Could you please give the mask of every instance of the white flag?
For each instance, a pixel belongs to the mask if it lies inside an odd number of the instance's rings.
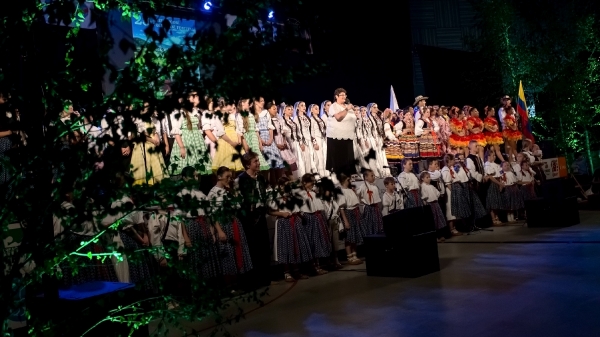
[[[393,87],[392,85],[390,88],[390,109],[395,112],[395,111],[399,109],[399,106],[396,97]]]

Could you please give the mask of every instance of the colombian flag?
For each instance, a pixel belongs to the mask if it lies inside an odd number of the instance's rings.
[[[517,111],[521,119],[522,123],[522,131],[524,138],[529,139],[533,142],[535,142],[534,136],[533,136],[531,128],[531,124],[529,120],[528,110],[527,109],[524,91],[522,81],[520,81],[519,93],[517,103]]]

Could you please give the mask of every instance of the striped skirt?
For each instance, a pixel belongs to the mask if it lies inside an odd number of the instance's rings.
[[[189,235],[192,247],[188,249],[187,254],[189,261],[191,273],[201,278],[209,279],[218,277],[220,274],[220,262],[218,245],[216,243],[216,238],[211,227],[207,222],[205,217],[198,217],[191,219],[186,219],[185,222],[186,229]]]
[[[524,204],[523,197],[517,185],[509,185],[511,186],[506,186],[504,190],[501,194],[502,194],[503,204],[503,210],[510,211],[516,211],[524,208]]]
[[[349,223],[350,227],[347,231],[346,242],[359,245],[363,244],[363,238],[366,234],[365,229],[361,220],[360,208],[358,206],[353,209],[342,209]]]
[[[308,238],[313,258],[330,257],[332,250],[330,236],[328,226],[322,211],[319,211],[314,213],[303,213],[304,220],[304,224]]]
[[[533,183],[528,183],[530,184],[522,185],[520,189],[523,200],[523,201],[530,200],[537,198],[536,192],[535,191],[535,187]]]
[[[411,208],[423,206],[424,204],[419,191],[418,189],[416,189],[408,191],[407,205],[406,208]]]
[[[444,215],[440,206],[439,202],[436,200],[437,201],[433,201],[429,202],[433,215],[437,231],[438,230],[444,228],[446,225],[446,221]]]
[[[383,233],[383,223],[382,214],[378,204],[373,204],[371,205],[365,205],[363,210],[362,221],[363,227],[366,235],[369,235]]]
[[[302,219],[296,214],[295,214],[288,218],[277,218],[275,229],[274,256],[276,261],[280,264],[298,264],[310,261],[313,259],[309,240],[304,227],[302,224]]]
[[[486,201],[486,208],[489,210],[502,210],[504,205],[499,186],[496,184],[492,182],[489,187],[487,192]]]
[[[219,242],[219,252],[223,276],[233,276],[243,274],[249,271],[253,268],[244,230],[239,220],[235,216],[229,222],[220,224],[227,237],[227,242]]]

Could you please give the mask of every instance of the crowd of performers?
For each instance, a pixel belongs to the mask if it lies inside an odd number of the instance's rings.
[[[65,226],[58,215],[55,220],[55,235],[66,242],[77,243],[92,238],[101,228],[112,225],[117,218],[124,224],[110,240],[134,251],[153,246],[167,247],[173,254],[147,254],[141,259],[108,260],[65,278],[66,286],[96,279],[148,284],[154,270],[180,260],[190,264],[192,272],[206,279],[237,280],[240,275],[252,275],[245,280],[256,286],[268,285],[272,260],[283,266],[285,280],[290,282],[341,268],[336,251],[341,242],[345,245],[348,265],[363,264],[355,252],[365,236],[383,232],[383,217],[406,208],[431,205],[440,242],[461,234],[454,225],[461,220],[476,223],[487,216],[495,226],[513,223],[524,214],[524,201],[536,197],[535,185],[542,177],[534,168],[542,152],[520,134],[518,120],[508,98],[504,98],[498,121],[493,108],[486,108],[483,120],[475,107],[425,107],[425,97],[417,97],[414,108],[394,112],[389,109],[381,112],[375,102],[362,107],[350,104],[345,89],[336,89],[333,101],[324,101],[320,105],[301,102],[290,105],[267,102],[262,98],[215,102],[192,91],[179,108],[171,113],[158,113],[146,104],[132,121],[134,135],[126,129],[127,121],[119,111],[110,111],[98,125],[86,124],[85,139],[74,138],[71,143],[81,140],[98,159],[97,167],[112,177],[129,173],[131,185],[156,185],[168,178],[183,184],[174,205],[164,210],[153,209],[114,214],[76,226]],[[132,196],[125,193],[103,206],[108,210],[135,203]],[[64,211],[75,207],[72,190],[62,193]],[[389,164],[401,159],[398,177],[393,176]],[[121,190],[127,191],[127,179],[111,179]],[[427,167],[418,173],[416,158],[426,158]],[[275,221],[275,235],[270,239],[267,219]],[[73,112],[71,106],[64,112],[63,121],[71,118]],[[97,252],[102,249],[95,243],[87,249]],[[517,141],[522,142],[521,152],[517,153]],[[70,266],[63,265],[65,276]]]

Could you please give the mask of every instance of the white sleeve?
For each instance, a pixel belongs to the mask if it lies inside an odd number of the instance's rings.
[[[241,114],[237,113],[235,117],[236,131],[238,135],[242,136],[244,135],[246,131],[244,127],[243,116],[242,118]]]
[[[407,176],[403,171],[398,177],[398,181],[403,188],[408,189],[409,187],[409,182],[407,178],[405,177]]]
[[[469,174],[471,177],[479,182],[481,182],[483,176],[478,172],[474,163],[472,159],[471,158],[467,158],[467,169],[469,170]]]
[[[210,131],[214,130],[214,121],[218,119],[213,117],[215,117],[215,115],[209,112],[203,112],[200,117],[201,127],[202,125],[202,131]]]
[[[336,103],[335,103],[331,105],[328,114],[328,116],[333,117],[338,113],[343,110],[344,110],[344,107]]]
[[[394,126],[395,134],[398,137],[402,135],[403,122],[401,121],[400,121]]]
[[[397,140],[393,132],[392,131],[391,126],[389,123],[385,123],[384,126],[384,130],[387,140],[391,141],[395,141]]]
[[[442,170],[442,178],[445,184],[449,184],[452,183],[452,177],[449,170]]]
[[[267,129],[270,130],[275,130],[275,127],[270,116],[271,115],[269,115],[264,118],[267,118]]]
[[[179,111],[175,111],[168,117],[171,118],[171,121],[172,126],[171,131],[171,135],[181,135],[182,131],[181,132],[182,126],[182,122],[184,118],[183,113]]]
[[[418,120],[415,124],[415,136],[421,136],[423,133],[423,129],[424,121],[422,120]]]
[[[438,133],[440,129],[440,127],[438,123],[436,123],[438,122],[432,119],[433,127],[434,132]]]
[[[505,128],[505,123],[504,119],[506,115],[506,114],[503,107],[498,110],[498,115],[501,125],[503,131]]]

